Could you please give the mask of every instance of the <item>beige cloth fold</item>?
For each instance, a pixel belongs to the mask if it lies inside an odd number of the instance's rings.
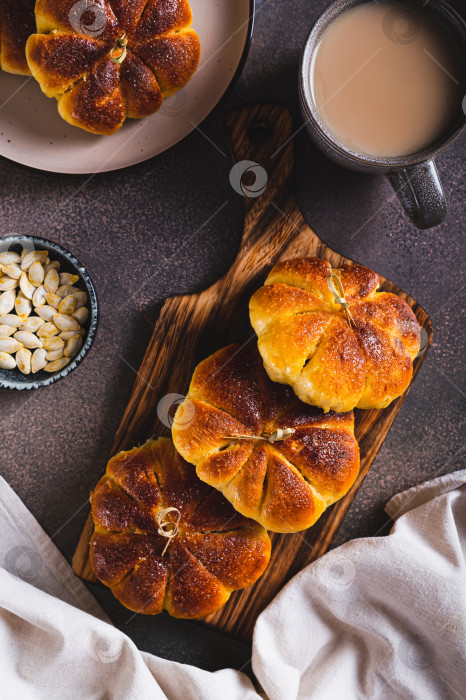
[[[253,669],[270,700],[400,699],[433,700],[464,697],[466,658],[466,469],[422,485],[392,498],[386,510],[397,521],[389,537],[358,539],[334,550],[302,571],[289,583],[260,617],[256,625],[253,646]],[[189,700],[260,700],[249,678],[229,668],[214,674],[139,651],[128,637],[108,623],[105,614],[34,519],[4,480],[0,480],[0,696],[7,698],[61,700],[139,700],[163,698]]]
[[[297,575],[277,597],[258,620],[254,636],[253,669],[269,696],[275,700],[355,698],[375,698],[379,700],[434,700],[465,697],[466,683],[466,469],[426,483],[392,498],[385,510],[396,522],[389,536],[351,541],[329,553]]]

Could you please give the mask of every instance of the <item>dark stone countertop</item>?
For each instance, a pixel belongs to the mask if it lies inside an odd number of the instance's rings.
[[[243,200],[229,186],[230,163],[197,131],[167,153],[129,173],[72,179],[41,175],[0,163],[1,236],[16,233],[44,235],[64,245],[84,263],[96,286],[100,301],[101,321],[96,343],[86,361],[65,380],[42,391],[20,393],[0,390],[0,471],[70,562],[86,515],[88,494],[102,470],[134,380],[133,367],[138,368],[162,300],[172,293],[200,290],[226,271],[234,258],[241,236]],[[466,302],[464,226],[466,133],[437,160],[449,206],[448,220],[438,228],[420,232],[406,220],[387,180],[347,172],[323,159],[302,130],[296,140],[297,196],[305,216],[320,237],[338,251],[373,268],[407,290],[430,313],[434,326],[434,344],[416,381],[338,535],[337,542],[388,532],[385,502],[398,491],[464,466],[464,306]],[[290,107],[298,124],[297,71],[300,51],[309,27],[327,0],[259,1],[253,45],[244,72],[225,104],[203,124],[202,131],[226,152],[224,121],[229,107],[253,101],[277,101]],[[174,620],[164,614],[154,618],[130,615],[103,586],[90,588],[114,622],[145,651],[212,670],[227,666],[247,668],[251,648],[193,623]],[[199,228],[192,243],[172,257],[186,238]],[[229,203],[206,226],[200,227],[227,199]],[[135,293],[146,279],[142,293]]]

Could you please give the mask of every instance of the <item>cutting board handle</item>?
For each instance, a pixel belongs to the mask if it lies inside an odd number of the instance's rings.
[[[264,169],[267,175],[267,185],[264,189],[264,195],[271,190],[277,190],[287,181],[291,178],[293,165],[293,124],[291,115],[288,109],[280,105],[271,103],[247,105],[237,108],[228,113],[226,124],[234,163],[249,161],[257,164]],[[253,205],[257,196],[246,197],[249,205]]]
[[[298,235],[305,232],[309,249],[321,243],[305,221],[300,211],[294,194],[293,155],[293,143],[294,129],[292,117],[288,109],[278,104],[267,103],[243,106],[230,112],[227,118],[227,126],[234,165],[230,173],[230,181],[234,190],[244,198],[245,220],[241,250],[228,276],[230,280],[240,275],[241,279],[248,276],[248,270],[260,270],[266,260],[273,260]]]

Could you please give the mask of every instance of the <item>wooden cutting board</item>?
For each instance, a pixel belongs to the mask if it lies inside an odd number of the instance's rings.
[[[263,282],[270,269],[278,260],[299,256],[318,256],[327,260],[335,267],[350,261],[326,246],[305,222],[294,195],[292,121],[289,111],[274,103],[242,107],[230,113],[227,123],[234,162],[253,161],[265,169],[269,181],[259,197],[244,197],[245,221],[241,246],[236,260],[226,275],[206,290],[196,294],[172,297],[165,302],[137,376],[129,402],[114,440],[111,454],[130,448],[152,436],[170,434],[157,417],[157,404],[168,393],[186,394],[195,365],[211,353],[231,342],[256,342],[248,319],[248,303],[251,295]],[[361,452],[361,467],[358,479],[345,497],[326,511],[317,523],[307,531],[290,535],[272,535],[273,548],[270,566],[258,582],[244,591],[234,592],[225,607],[203,621],[208,625],[246,641],[250,640],[256,618],[288,580],[305,566],[326,552],[403,403],[404,395],[384,410],[355,410],[355,430]],[[426,350],[414,362],[414,380],[432,339],[432,327],[427,313],[411,298],[393,283],[381,277],[382,289],[399,294],[412,307],[425,333]],[[73,558],[73,571],[87,581],[96,581],[88,558],[89,542],[93,529],[90,513]]]

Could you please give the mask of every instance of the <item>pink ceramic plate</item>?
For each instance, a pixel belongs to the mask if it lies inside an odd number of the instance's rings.
[[[218,103],[242,67],[249,45],[253,21],[253,0],[191,0],[194,19],[193,26],[201,40],[201,57],[198,71],[186,87],[165,101],[159,112],[143,120],[128,120],[118,132],[111,136],[96,136],[67,124],[58,115],[56,100],[47,98],[34,79],[0,72],[0,157],[43,171],[68,174],[86,174],[111,171],[131,166],[156,156],[181,140],[203,121]]]

